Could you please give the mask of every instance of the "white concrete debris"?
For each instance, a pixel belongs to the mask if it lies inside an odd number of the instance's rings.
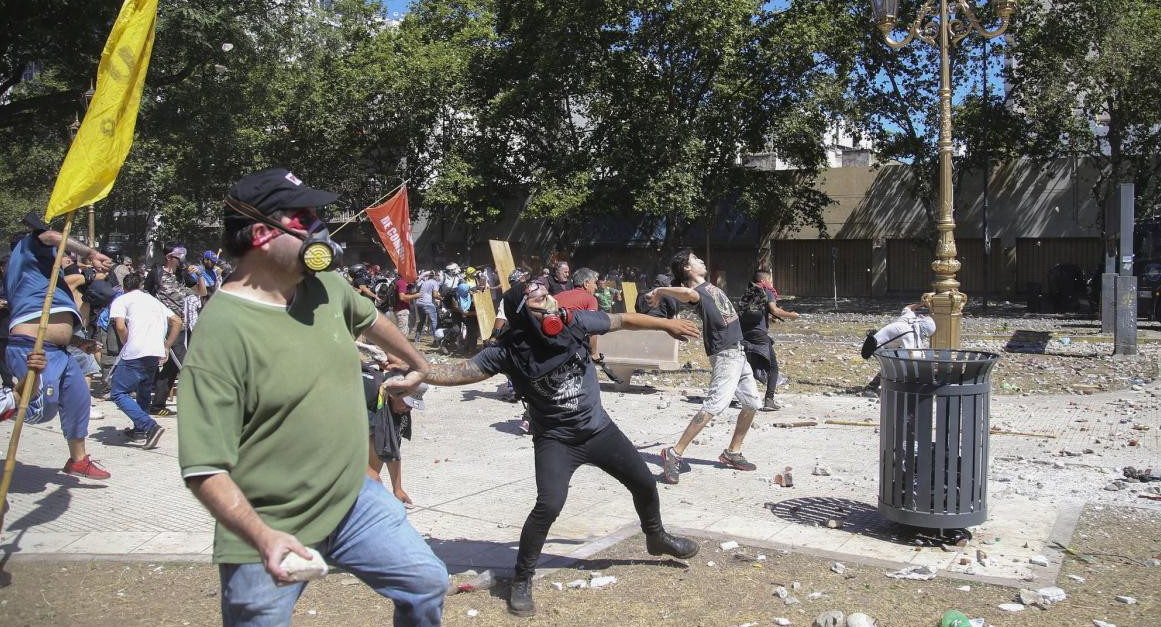
[[[874,621],[866,615],[862,613],[852,613],[846,617],[846,627],[875,627]]]
[[[782,599],[786,599],[789,595],[789,591],[783,586],[777,586],[774,590],[774,595]]]
[[[808,599],[812,600],[816,600],[828,594],[824,591],[816,591],[808,594]]]
[[[307,546],[306,550],[312,555],[310,560],[305,559],[293,552],[288,553],[279,566],[287,573],[288,580],[299,582],[315,580],[324,577],[328,572],[328,567],[324,559],[317,550]]]
[[[1084,577],[1070,574],[1068,578],[1076,582],[1080,583],[1084,583],[1086,580]]]
[[[801,588],[801,584],[797,581],[793,581],[791,584],[790,589],[793,590],[798,590]]]
[[[767,557],[763,554],[758,554],[756,558],[757,561],[766,561]]]
[[[996,606],[1000,609],[1007,612],[1018,612],[1023,611],[1027,608],[1025,605],[1018,603],[1006,603]]]
[[[845,565],[839,562],[835,562],[831,567],[831,571],[835,573],[840,575],[844,574],[846,569]]]
[[[1138,603],[1137,599],[1127,596],[1119,595],[1115,597],[1116,601],[1129,605],[1133,605]]]
[[[479,614],[478,610],[474,609],[468,609],[466,613],[468,617],[475,617]]]
[[[735,549],[739,547],[739,544],[735,541],[731,541],[733,540],[719,543],[719,548],[723,551],[727,551]]]
[[[844,616],[843,612],[836,610],[831,610],[818,615],[814,621],[813,627],[843,627],[844,623]]]
[[[965,585],[955,588],[959,591],[964,592],[970,592],[971,590],[971,586],[969,585]]]
[[[791,625],[792,623],[789,619],[782,617],[777,617],[773,619],[774,624],[782,627],[786,627]]]
[[[1104,621],[1097,619],[1093,619],[1093,627],[1117,627],[1115,624]]]
[[[599,577],[593,577],[589,583],[590,587],[594,589],[599,589],[617,582],[616,576],[601,576]]]
[[[1063,589],[1054,586],[1040,589],[1036,591],[1043,599],[1044,603],[1049,604],[1057,603],[1067,599],[1067,594]]]
[[[576,579],[566,584],[566,587],[570,589],[583,589],[588,587],[588,581],[581,579]]]
[[[1046,557],[1042,556],[1033,556],[1028,559],[1029,563],[1033,565],[1044,567],[1049,567],[1049,561]]]
[[[898,571],[886,573],[886,576],[890,578],[913,580],[930,580],[935,578],[936,572],[931,568],[927,566],[911,566]]]
[[[564,584],[561,582],[553,582],[551,585],[553,589],[560,591],[564,590]]]
[[[707,567],[713,567],[716,565],[714,561],[709,561],[706,563]]]
[[[812,470],[812,475],[817,476],[830,476],[830,472],[828,468],[817,463]]]

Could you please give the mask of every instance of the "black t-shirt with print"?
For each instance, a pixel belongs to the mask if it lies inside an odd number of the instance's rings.
[[[600,389],[595,367],[585,347],[578,347],[573,357],[545,376],[531,381],[527,380],[513,362],[507,348],[502,345],[486,348],[471,359],[487,374],[503,373],[508,376],[526,401],[533,435],[568,442],[583,442],[612,423],[600,402]],[[604,334],[609,330],[609,316],[603,312],[573,311],[571,325],[577,325],[583,335]]]
[[[702,333],[706,355],[712,356],[726,349],[734,347],[742,342],[742,334],[737,312],[726,294],[719,288],[708,282],[703,282],[694,288],[701,298],[695,307],[702,319]]]

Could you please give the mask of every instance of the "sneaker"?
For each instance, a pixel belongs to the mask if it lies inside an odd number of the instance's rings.
[[[98,463],[92,460],[90,455],[86,455],[84,459],[79,461],[68,460],[62,471],[69,475],[103,480],[110,478],[111,474],[100,467]]]
[[[162,416],[162,417],[171,416],[175,414],[175,412],[165,407],[159,408],[152,408],[148,411],[151,415]]]
[[[719,457],[719,461],[728,467],[736,470],[747,471],[752,471],[756,470],[756,465],[750,462],[743,456],[741,452],[731,452],[726,448]]]
[[[148,450],[156,448],[161,437],[167,429],[159,425],[156,425],[147,432],[145,443],[142,448]]]
[[[765,399],[763,407],[760,409],[763,411],[777,411],[783,408],[783,404],[773,397],[769,397]]]
[[[516,579],[512,581],[509,599],[508,600],[508,612],[516,616],[527,617],[535,615],[535,605],[532,598],[531,579]]]
[[[779,374],[777,382],[777,386],[785,386],[790,384],[789,379]]]
[[[122,429],[122,432],[128,440],[136,442],[137,441],[143,441],[147,439],[148,435],[147,431],[136,429],[132,427]]]
[[[89,417],[89,421],[96,420],[101,420],[105,418],[104,412],[99,409],[95,406],[91,405]]]
[[[528,419],[524,419],[520,421],[519,428],[522,434],[526,435],[530,434],[530,423]]]
[[[679,480],[680,467],[682,460],[681,456],[677,453],[673,447],[669,447],[662,450],[661,456],[662,462],[662,477],[665,482],[671,484],[677,484]]]
[[[700,548],[698,543],[690,539],[672,535],[667,532],[663,531],[659,533],[646,536],[646,544],[647,552],[651,555],[669,555],[681,559],[688,559],[694,557],[698,552]]]

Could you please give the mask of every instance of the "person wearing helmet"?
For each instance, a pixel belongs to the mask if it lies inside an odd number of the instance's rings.
[[[347,272],[352,286],[356,292],[378,304],[379,300],[371,288],[372,278],[366,264],[362,263],[356,263],[349,267]]]
[[[695,556],[700,546],[695,541],[669,534],[663,526],[656,480],[631,441],[620,430],[601,405],[600,388],[587,337],[621,329],[638,330],[659,329],[680,340],[699,337],[697,327],[688,320],[655,318],[643,315],[568,310],[560,307],[543,282],[533,281],[509,290],[503,299],[511,327],[498,344],[485,349],[469,360],[432,365],[424,380],[435,385],[462,385],[483,381],[500,372],[510,377],[527,404],[533,431],[537,500],[522,529],[508,607],[510,613],[526,617],[536,613],[530,584],[548,532],[564,505],[571,478],[578,467],[589,462],[603,470],[629,489],[646,538],[646,550],[653,555],[670,555],[684,560]]]

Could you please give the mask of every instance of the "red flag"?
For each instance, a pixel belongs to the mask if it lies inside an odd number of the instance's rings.
[[[383,203],[366,211],[379,236],[381,241],[396,267],[401,277],[410,282],[416,281],[417,275],[409,214],[409,207],[406,184],[399,192]]]

